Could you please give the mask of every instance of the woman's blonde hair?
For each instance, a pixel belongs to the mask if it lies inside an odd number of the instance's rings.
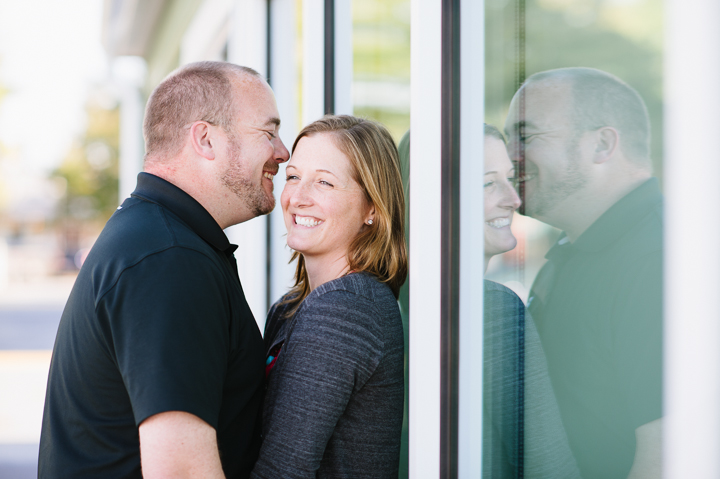
[[[354,272],[367,272],[388,285],[397,299],[407,275],[407,254],[404,229],[404,216],[405,206],[397,147],[392,137],[385,127],[376,122],[347,115],[328,115],[308,125],[299,133],[292,147],[293,153],[302,138],[318,134],[329,134],[335,145],[350,160],[352,177],[364,192],[367,200],[375,209],[375,216],[372,225],[366,225],[350,246],[347,257],[350,270]],[[295,284],[284,302],[290,306],[287,315],[291,316],[311,291],[303,256],[295,250],[290,262],[297,260]]]

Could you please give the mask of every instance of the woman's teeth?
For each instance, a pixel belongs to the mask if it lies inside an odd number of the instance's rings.
[[[512,223],[511,222],[510,218],[499,218],[491,221],[486,222],[486,224],[494,228],[498,228],[498,229],[503,227],[508,226]]]
[[[296,224],[307,227],[313,227],[318,225],[322,223],[322,221],[320,220],[314,219],[310,217],[306,217],[296,216],[295,219]]]
[[[267,178],[272,181],[275,175],[269,172],[263,172],[263,176],[266,178]]]

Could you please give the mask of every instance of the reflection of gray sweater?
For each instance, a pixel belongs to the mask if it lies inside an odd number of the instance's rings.
[[[499,479],[523,477],[527,479],[575,479],[580,477],[576,462],[571,452],[547,371],[545,356],[533,321],[519,297],[505,286],[486,280],[484,284],[484,344],[483,477],[490,477]]]
[[[294,316],[287,320],[282,317],[286,307],[276,302],[269,313],[265,333],[265,344],[268,354],[281,342],[283,347],[269,376],[263,415],[263,443],[259,459],[252,474],[253,478],[392,478],[397,478],[404,397],[404,345],[401,318],[397,303],[389,288],[369,275],[356,272],[319,286],[305,299]]]

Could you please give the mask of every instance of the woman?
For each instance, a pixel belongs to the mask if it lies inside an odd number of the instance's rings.
[[[577,466],[570,450],[547,372],[546,363],[536,328],[519,297],[505,286],[486,280],[484,286],[484,386],[483,477],[502,478],[580,478]],[[515,176],[514,167],[508,156],[503,135],[494,127],[485,124],[484,221],[485,271],[492,256],[514,249],[517,242],[510,228],[514,212],[521,203],[514,186]]]
[[[398,292],[406,277],[407,263],[404,236],[404,201],[396,147],[388,131],[377,123],[348,116],[327,116],[303,128],[293,146],[293,155],[286,168],[287,182],[281,198],[288,243],[297,262],[295,286],[270,310],[264,336],[268,354],[267,376],[268,381],[263,418],[263,446],[252,476],[258,478],[372,477],[397,477],[404,396],[404,347],[401,318],[397,302]]]

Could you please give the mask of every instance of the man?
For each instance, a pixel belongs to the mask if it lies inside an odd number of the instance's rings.
[[[146,148],[144,172],[139,175],[137,188],[108,222],[81,269],[61,319],[50,368],[40,444],[39,477],[107,478],[122,477],[248,477],[259,452],[259,419],[264,373],[263,340],[241,290],[233,250],[222,229],[272,211],[274,204],[272,178],[290,155],[278,136],[279,120],[274,97],[267,83],[253,70],[222,62],[202,62],[186,66],[173,73],[154,90],[148,102],[144,124]]]
[[[636,91],[611,74],[588,68],[568,68],[539,73],[530,77],[513,98],[506,127],[512,159],[524,170],[520,179],[524,188],[526,214],[564,231],[546,256],[548,260],[533,283],[528,302],[547,356],[548,368],[570,444],[584,479],[626,478],[631,470],[651,476],[659,472],[662,362],[662,199],[657,180],[653,178],[649,147],[650,127],[645,105]]]

